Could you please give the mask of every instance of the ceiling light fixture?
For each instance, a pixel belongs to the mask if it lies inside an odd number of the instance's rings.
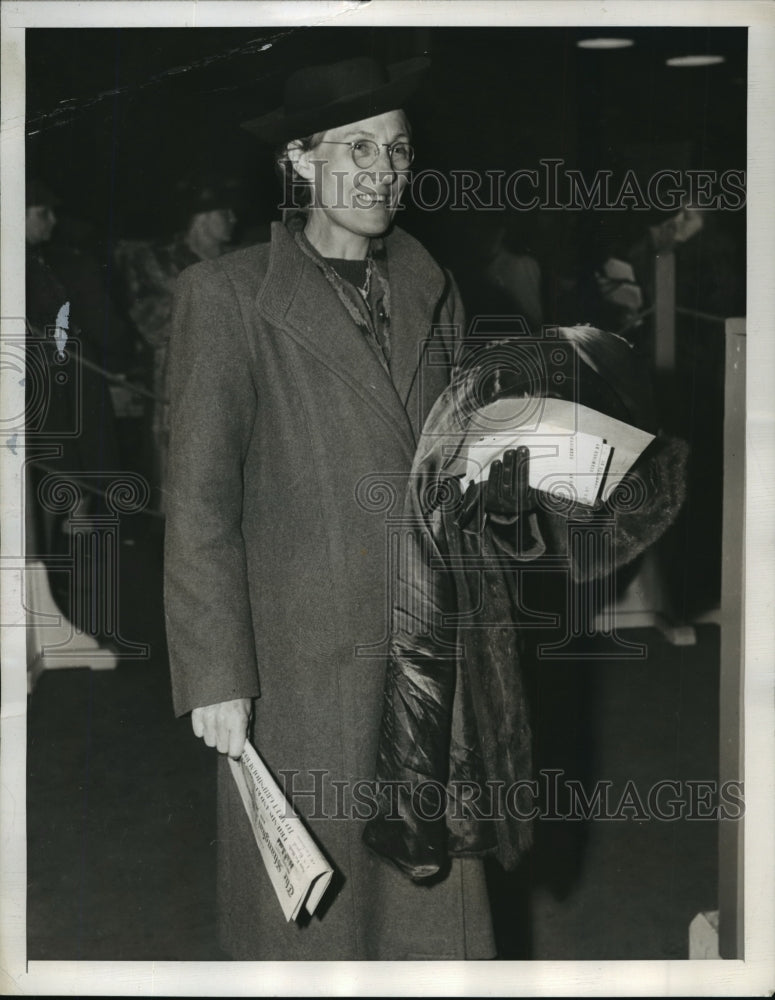
[[[586,49],[593,49],[604,50],[628,48],[634,45],[633,39],[608,37],[598,37],[596,38],[588,38],[577,41],[577,46]]]
[[[672,67],[691,67],[706,66],[718,64],[725,62],[725,57],[720,55],[687,55],[668,58],[665,64]]]

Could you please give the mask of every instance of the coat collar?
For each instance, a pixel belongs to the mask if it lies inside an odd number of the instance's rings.
[[[385,237],[391,290],[391,380],[361,332],[347,314],[330,285],[313,261],[299,250],[292,235],[282,223],[273,223],[269,266],[256,298],[256,307],[270,322],[283,328],[322,363],[337,374],[391,425],[413,455],[420,427],[412,425],[405,407],[420,366],[425,338],[430,336],[432,326],[445,285],[444,274],[424,248],[411,236],[397,228]]]

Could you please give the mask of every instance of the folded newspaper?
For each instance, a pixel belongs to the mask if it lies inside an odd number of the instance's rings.
[[[507,450],[527,446],[530,454],[528,481],[531,488],[593,507],[599,499],[606,500],[645,449],[655,439],[653,435],[579,404],[564,400],[539,397],[510,397],[500,399],[478,410],[471,421],[458,462],[458,470],[464,491],[470,484],[486,480],[493,461],[501,459]]]
[[[239,761],[229,760],[232,773],[250,821],[260,854],[287,921],[296,920],[303,907],[312,915],[332,879],[333,870],[315,843],[312,837],[272,776],[262,758],[250,744],[246,743]]]

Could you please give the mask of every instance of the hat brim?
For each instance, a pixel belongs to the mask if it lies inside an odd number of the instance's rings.
[[[46,186],[38,184],[28,185],[25,194],[25,204],[27,208],[32,207],[40,207],[57,208],[63,204],[63,200]]]
[[[276,144],[334,128],[400,108],[417,87],[430,67],[430,60],[425,56],[413,58],[387,67],[391,78],[387,83],[377,88],[351,95],[323,106],[287,116],[282,107],[258,118],[241,123],[241,127],[266,142]]]

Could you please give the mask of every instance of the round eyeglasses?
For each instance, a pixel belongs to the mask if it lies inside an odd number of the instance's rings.
[[[390,162],[392,167],[397,170],[407,170],[414,160],[414,148],[409,143],[401,141],[391,144],[379,143],[366,139],[351,141],[322,140],[320,144],[335,144],[349,146],[354,164],[360,168],[369,168],[377,161],[381,146],[387,148]]]

